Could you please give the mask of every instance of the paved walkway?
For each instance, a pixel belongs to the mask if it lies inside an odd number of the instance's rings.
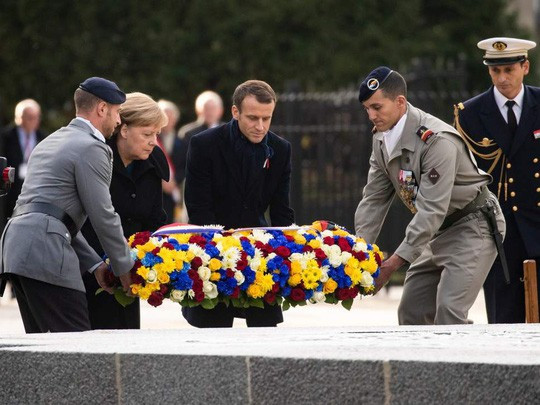
[[[398,325],[397,316],[397,309],[402,291],[402,287],[392,287],[388,291],[384,290],[377,295],[356,299],[352,308],[349,312],[340,305],[319,304],[293,308],[284,312],[284,322],[278,327],[333,327],[392,326]],[[141,329],[169,329],[192,328],[182,317],[179,305],[167,300],[160,307],[154,308],[145,302],[141,302]],[[16,300],[10,298],[10,294],[7,290],[5,296],[0,299],[0,333],[25,333],[20,317]],[[476,324],[487,324],[483,292],[481,292],[469,314],[469,318]],[[246,327],[244,319],[236,319],[234,327]]]

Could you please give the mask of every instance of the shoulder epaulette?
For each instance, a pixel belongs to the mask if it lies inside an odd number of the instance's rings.
[[[416,134],[420,137],[423,142],[427,142],[429,138],[433,135],[434,135],[434,132],[426,127],[424,126],[422,126],[417,130]]]

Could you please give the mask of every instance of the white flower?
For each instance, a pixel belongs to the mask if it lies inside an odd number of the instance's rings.
[[[149,269],[147,276],[147,282],[152,283],[156,281],[158,276],[157,271],[153,269]]]
[[[263,230],[257,229],[252,230],[252,234],[255,240],[267,244],[273,237],[272,235]]]
[[[342,263],[341,255],[342,253],[340,247],[337,245],[333,245],[329,247],[327,254],[330,264],[334,267],[339,267]]]
[[[320,281],[323,283],[325,283],[329,278],[328,274],[329,268],[328,266],[323,266],[321,269],[321,274]]]
[[[194,298],[195,297],[195,293],[193,289],[189,289],[188,291],[188,295],[190,298]]]
[[[310,300],[313,303],[317,303],[324,302],[325,300],[325,295],[323,292],[317,291],[316,290]]]
[[[170,299],[175,302],[180,302],[185,298],[186,292],[185,290],[179,290],[175,289],[171,291],[170,295]]]
[[[341,256],[342,264],[347,264],[347,263],[352,256],[353,255],[349,252],[342,252]]]
[[[196,257],[200,257],[202,261],[202,265],[207,266],[211,258],[204,250],[203,248],[196,244],[189,244],[189,249]]]
[[[197,271],[197,272],[199,276],[203,282],[209,280],[211,275],[211,271],[208,267],[202,266],[200,266]]]
[[[223,268],[232,268],[230,269],[236,268],[236,263],[240,260],[241,256],[239,249],[235,247],[232,247],[222,253],[222,258]]]
[[[203,282],[203,291],[205,295],[205,298],[212,299],[217,297],[218,295],[217,285],[211,282],[207,281],[208,282]]]
[[[354,252],[365,251],[367,250],[367,244],[364,242],[356,242],[353,247]]]
[[[321,238],[330,237],[334,238],[332,237],[334,236],[332,231],[328,230],[324,230],[326,231],[321,232]]]
[[[360,285],[363,287],[369,287],[373,285],[373,279],[372,275],[368,272],[366,271],[362,271],[362,276],[360,281]]]
[[[241,285],[245,280],[245,277],[241,271],[235,271],[234,277],[237,282],[237,285]]]

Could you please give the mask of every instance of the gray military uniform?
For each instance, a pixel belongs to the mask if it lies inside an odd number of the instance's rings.
[[[382,132],[374,133],[368,181],[355,214],[355,233],[369,241],[376,241],[389,208],[396,193],[415,215],[406,229],[405,237],[395,253],[411,264],[406,276],[403,294],[398,313],[400,324],[449,324],[466,323],[468,311],[474,302],[497,254],[495,245],[486,217],[478,211],[465,216],[443,231],[439,230],[447,216],[462,209],[478,195],[482,188],[491,181],[491,177],[479,169],[460,136],[452,126],[408,104],[406,122],[399,141],[389,157],[387,153]],[[505,225],[496,197],[490,193],[489,199],[495,207],[499,227],[504,233]],[[422,141],[422,132],[426,135]]]
[[[15,208],[27,203],[38,202],[52,203],[69,214],[79,230],[88,216],[110,260],[114,273],[118,276],[129,271],[134,263],[122,232],[120,219],[112,205],[109,189],[112,173],[112,150],[94,135],[92,129],[81,120],[73,119],[71,123],[50,135],[35,148],[29,161],[27,176]],[[3,232],[1,248],[2,265],[0,272],[11,273],[63,287],[85,292],[81,274],[93,268],[102,260],[88,244],[79,231],[73,239],[62,221],[44,213],[33,212],[11,218]]]

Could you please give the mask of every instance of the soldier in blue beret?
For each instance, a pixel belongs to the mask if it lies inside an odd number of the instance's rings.
[[[490,185],[491,191],[497,195],[507,222],[507,234],[504,243],[504,250],[508,268],[509,284],[504,274],[503,260],[496,260],[483,286],[489,323],[525,323],[525,296],[523,280],[523,260],[532,259],[540,264],[540,88],[522,84],[529,71],[528,51],[536,46],[535,42],[516,38],[496,37],[480,41],[477,46],[484,51],[483,62],[487,67],[493,85],[485,92],[454,106],[455,125],[477,159],[479,167],[492,175],[495,181]]]
[[[28,162],[27,175],[13,213],[4,230],[0,275],[8,276],[15,289],[21,315],[27,333],[83,331],[90,329],[87,301],[81,273],[93,272],[99,284],[109,292],[105,279],[106,266],[102,259],[89,245],[80,231],[82,225],[89,218],[110,261],[113,271],[120,279],[126,291],[129,287],[131,278],[129,272],[134,263],[122,231],[120,219],[112,204],[109,189],[112,173],[112,150],[105,142],[120,123],[119,109],[126,97],[114,82],[93,76],[81,83],[76,90],[74,96],[76,116],[67,126],[56,131],[36,146]]]
[[[407,86],[403,76],[387,67],[382,66],[373,70],[360,85],[359,99],[373,124],[373,146],[367,183],[355,214],[355,229],[357,235],[369,241],[376,241],[389,208],[396,194],[414,215],[406,230],[404,239],[393,255],[382,263],[379,276],[376,280],[376,292],[386,283],[394,271],[409,263],[398,313],[399,324],[457,324],[468,323],[468,312],[475,300],[497,254],[496,244],[491,234],[500,229],[504,233],[504,220],[495,196],[486,188],[492,177],[479,169],[456,130],[439,119],[420,110],[407,102]]]

